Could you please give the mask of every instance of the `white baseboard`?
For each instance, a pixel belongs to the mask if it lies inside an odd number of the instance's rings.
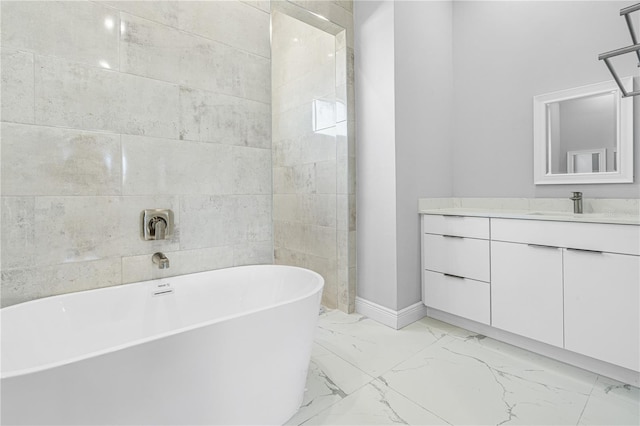
[[[356,312],[366,316],[382,324],[395,329],[400,329],[426,316],[427,314],[427,309],[421,301],[399,311],[394,310],[377,304],[362,298],[356,297],[355,304],[355,308]]]

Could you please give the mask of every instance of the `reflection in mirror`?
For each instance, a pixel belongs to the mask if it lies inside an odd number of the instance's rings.
[[[616,120],[617,110],[615,94],[610,92],[585,97],[547,103],[547,124],[549,128],[547,144],[548,158],[547,172],[554,174],[611,172],[615,171],[613,158],[617,143],[617,131]]]
[[[534,167],[536,184],[567,183],[633,182],[632,161],[633,103],[627,98],[621,98],[620,91],[615,82],[611,81],[537,96],[534,99]],[[634,80],[630,77],[622,80],[631,89]]]

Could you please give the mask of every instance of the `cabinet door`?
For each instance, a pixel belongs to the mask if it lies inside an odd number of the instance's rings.
[[[559,347],[563,347],[563,315],[562,250],[556,247],[538,246],[516,243],[510,243],[491,241],[491,325],[504,330]]]
[[[565,345],[566,349],[637,371],[640,369],[640,256],[567,250],[564,257],[565,330]]]

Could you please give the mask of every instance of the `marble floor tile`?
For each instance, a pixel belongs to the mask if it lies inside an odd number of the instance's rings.
[[[595,384],[578,424],[581,425],[640,425],[640,389],[631,386],[605,377],[599,376]]]
[[[452,337],[447,337],[384,374],[382,378],[389,386],[453,424],[576,424],[597,376],[578,369],[573,369],[570,374],[560,374],[546,368],[546,363],[537,363],[479,343],[480,339],[463,340]]]
[[[306,421],[302,425],[386,425],[393,424],[438,425],[445,424],[444,420],[431,413],[388,387],[378,380],[376,380],[364,386],[364,387]]]
[[[299,425],[315,415],[339,401],[346,396],[346,393],[336,385],[330,377],[323,370],[322,365],[316,362],[317,344],[314,344],[314,350],[310,364],[306,382],[304,398],[300,408],[296,414],[284,424],[287,425]],[[355,369],[355,367],[350,368]]]
[[[348,395],[356,391],[367,383],[371,382],[374,378],[316,343],[313,348],[312,357],[312,362],[346,394]]]
[[[467,339],[477,335],[478,334],[456,326],[433,318],[425,317],[415,323],[423,325],[427,328],[428,332],[437,337],[451,336],[463,339]]]
[[[323,425],[411,424],[492,425],[517,424],[530,425],[640,425],[640,390],[636,388],[434,319],[424,318],[401,330],[393,330],[359,314],[346,314],[336,310],[326,310],[320,317],[304,403],[300,411],[288,424]]]
[[[316,333],[316,342],[325,348],[374,377],[378,376],[412,355],[437,341],[440,337],[427,331],[423,324],[414,323],[400,330],[395,330],[374,321],[358,314],[347,315],[339,311],[330,311],[320,317],[319,326]]]

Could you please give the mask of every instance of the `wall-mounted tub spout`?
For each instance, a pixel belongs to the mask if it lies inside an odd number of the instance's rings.
[[[159,269],[167,269],[170,267],[170,263],[168,258],[162,253],[160,252],[156,252],[152,257],[152,259],[153,263],[158,265]]]

